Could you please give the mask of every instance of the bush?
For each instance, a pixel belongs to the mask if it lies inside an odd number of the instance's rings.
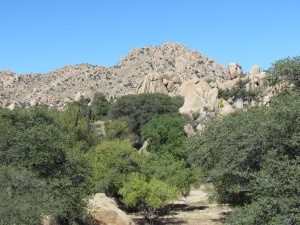
[[[169,154],[148,154],[144,159],[140,165],[140,172],[145,175],[149,179],[153,177],[159,180],[161,180],[173,187],[176,187],[177,189],[182,195],[187,196],[189,193],[191,188],[199,185],[202,180],[202,174],[199,168],[194,166],[190,167],[184,160],[179,160],[175,158]]]
[[[119,191],[119,192],[123,197],[122,201],[128,206],[133,206],[138,208],[145,213],[145,220],[151,220],[158,209],[162,207],[171,200],[177,197],[178,193],[177,189],[169,185],[163,181],[153,178],[148,182],[145,176],[137,173],[133,173],[129,175],[128,181],[124,185]]]
[[[49,188],[46,184],[46,182],[36,177],[37,175],[23,168],[19,168],[8,166],[1,165],[0,168],[0,224],[23,224],[28,225],[33,224],[38,225],[40,224],[42,215],[46,215],[53,214],[55,210],[50,206],[54,205],[49,195]]]
[[[299,182],[300,172],[299,161],[299,157],[294,160],[290,160],[285,158],[277,160],[270,160],[265,163],[260,173],[258,173],[256,179],[251,180],[251,186],[253,190],[249,193],[252,199],[251,203],[241,208],[237,209],[226,218],[225,224],[264,224],[268,225],[279,224],[300,224],[300,218],[299,211],[300,203],[299,199],[300,189],[298,184]]]

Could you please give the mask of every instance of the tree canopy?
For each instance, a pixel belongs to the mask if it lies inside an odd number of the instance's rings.
[[[143,140],[148,140],[149,144],[147,148],[148,151],[163,154],[170,154],[179,159],[185,158],[185,156],[181,150],[182,150],[183,143],[186,139],[186,135],[184,131],[185,119],[181,116],[161,115],[163,116],[155,117],[146,124],[142,129],[141,135]]]
[[[141,128],[154,117],[159,115],[168,114],[178,114],[178,110],[182,105],[182,101],[176,98],[172,98],[167,95],[159,93],[142,93],[144,94],[130,95],[126,95],[119,97],[116,101],[112,106],[108,114],[111,119],[116,119],[123,120],[127,122],[132,132],[139,136],[140,136]]]
[[[298,56],[291,57],[289,57],[282,59],[278,60],[272,64],[272,65],[267,71],[268,78],[271,84],[273,85],[283,83],[289,84],[293,84],[297,87],[299,87],[300,85],[300,57]]]

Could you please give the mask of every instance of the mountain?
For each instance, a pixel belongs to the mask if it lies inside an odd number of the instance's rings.
[[[0,105],[7,106],[13,103],[17,105],[28,105],[45,104],[62,108],[68,103],[83,95],[87,98],[92,98],[95,92],[101,92],[106,94],[107,96],[114,97],[125,94],[143,92],[148,90],[141,90],[141,86],[147,76],[161,77],[163,74],[176,75],[176,79],[182,82],[197,78],[202,78],[208,80],[218,79],[223,82],[230,79],[230,73],[228,68],[219,64],[213,59],[209,59],[198,51],[193,50],[189,50],[183,45],[175,43],[167,43],[159,46],[150,46],[131,50],[127,56],[121,58],[119,63],[112,67],[105,67],[97,65],[84,64],[74,65],[68,65],[45,74],[38,74],[34,73],[26,74],[17,74],[9,70],[4,71],[0,71]],[[167,86],[168,82],[163,84]],[[160,78],[165,81],[164,77]]]

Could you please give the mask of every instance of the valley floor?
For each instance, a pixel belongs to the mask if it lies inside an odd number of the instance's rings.
[[[221,205],[209,202],[207,192],[207,186],[203,186],[198,189],[192,190],[189,196],[175,201],[170,204],[170,210],[167,214],[156,221],[154,221],[153,225],[200,225],[217,225],[221,224],[220,220],[232,210],[228,205]],[[134,222],[138,225],[145,225],[143,218],[141,216],[132,214],[130,216]]]

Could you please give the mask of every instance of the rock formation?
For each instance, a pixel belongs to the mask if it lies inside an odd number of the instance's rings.
[[[249,74],[243,75],[243,68],[238,63],[231,63],[226,67],[218,64],[215,60],[207,58],[198,51],[189,50],[183,45],[175,43],[167,43],[160,46],[150,46],[133,50],[126,56],[120,59],[119,63],[112,67],[104,67],[97,65],[83,64],[66,66],[45,74],[29,74],[19,75],[9,70],[0,71],[0,107],[6,107],[12,110],[19,105],[30,107],[38,105],[46,105],[63,110],[70,101],[78,101],[82,97],[90,100],[96,92],[101,92],[112,98],[125,94],[158,92],[167,94],[171,96],[182,96],[185,101],[179,112],[188,114],[199,113],[204,119],[209,115],[225,115],[236,109],[242,109],[245,105],[268,104],[272,95],[281,87],[270,87],[265,79],[265,72],[261,72],[259,65],[254,65]],[[219,90],[232,89],[240,80],[249,80],[246,86],[248,91],[260,91],[262,96],[260,103],[253,101],[247,102],[242,99],[219,99]]]
[[[232,79],[233,79],[241,75],[242,75],[243,71],[241,66],[239,64],[235,63],[230,63],[228,66],[230,77]]]
[[[93,196],[89,201],[88,206],[88,211],[89,213],[92,217],[95,223],[96,222],[100,225],[134,225],[134,223],[123,211],[119,209],[115,201],[107,197],[106,196],[106,195],[102,193],[98,193]]]

